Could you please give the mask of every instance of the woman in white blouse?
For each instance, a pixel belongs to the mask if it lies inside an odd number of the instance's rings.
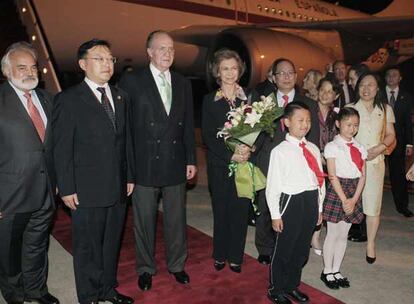
[[[355,137],[357,141],[364,145],[368,152],[366,174],[366,184],[362,195],[363,211],[366,216],[367,230],[367,245],[366,258],[367,262],[371,264],[375,262],[376,258],[375,245],[375,240],[379,225],[383,191],[383,186],[385,170],[384,157],[384,152],[393,142],[395,138],[395,133],[394,128],[395,118],[392,108],[386,103],[386,99],[381,92],[379,88],[379,77],[373,73],[367,73],[360,76],[356,89],[357,96],[355,104],[347,105],[354,108],[359,112],[360,118],[359,132]],[[385,124],[384,134],[381,132]]]

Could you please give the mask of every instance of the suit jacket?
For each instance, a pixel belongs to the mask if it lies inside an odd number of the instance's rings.
[[[45,201],[45,192],[53,198],[55,183],[52,152],[51,123],[52,96],[45,91],[40,89],[35,90],[45,113],[48,119],[44,144],[40,139],[30,117],[15,91],[7,81],[0,86],[0,184],[0,211],[5,215],[17,213],[30,212],[40,209]]]
[[[186,181],[186,166],[196,164],[192,91],[190,82],[179,74],[171,71],[172,101],[169,116],[166,112],[155,81],[149,66],[138,71],[125,74],[120,80],[119,86],[127,92],[131,99],[132,130],[135,152],[135,163],[136,181],[138,185],[158,187],[179,184]]]
[[[112,86],[110,88],[114,104],[115,112],[116,130],[113,126],[104,109],[84,80],[83,82],[62,92],[56,96],[53,112],[53,123],[54,155],[58,187],[61,196],[77,193],[80,204],[78,208],[99,207],[105,207],[126,201],[126,188],[127,182],[134,182],[131,138],[128,125],[129,125],[129,101],[125,92]]]
[[[275,90],[276,90],[276,88],[275,84],[267,79],[264,80],[264,81],[260,83],[256,86],[255,90],[259,96],[266,96],[268,95]]]
[[[347,103],[346,104],[345,94],[342,86],[339,84],[341,88],[340,89],[340,93],[338,97],[335,101],[334,104],[334,106],[340,108],[340,109],[344,107]],[[352,87],[348,84],[347,84],[349,95],[349,103],[352,103],[356,101],[355,99],[355,95],[356,95]]]
[[[394,126],[396,134],[397,146],[395,151],[399,151],[400,152],[405,151],[406,144],[413,144],[413,136],[411,116],[412,110],[413,101],[413,97],[407,92],[400,88],[398,94],[394,107],[394,113],[396,122]],[[385,89],[384,88],[383,93],[387,96]],[[387,103],[390,103],[389,99]]]
[[[273,138],[270,138],[270,136],[266,136],[264,139],[260,149],[258,152],[257,161],[257,165],[262,171],[266,176],[267,174],[270,158],[270,154],[272,149],[285,140],[287,129],[282,132],[280,119],[276,119],[276,131]],[[295,95],[293,101],[299,101],[305,104],[309,107],[311,114],[311,128],[309,132],[306,137],[309,141],[313,143],[319,147],[320,142],[319,139],[320,133],[318,113],[318,106],[317,102],[305,96],[299,94],[297,90],[295,90]],[[274,91],[276,97],[277,91]]]

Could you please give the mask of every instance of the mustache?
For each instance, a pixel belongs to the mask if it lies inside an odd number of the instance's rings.
[[[34,76],[27,76],[29,77],[24,77],[26,78],[22,79],[22,82],[24,82],[37,81],[38,78]]]

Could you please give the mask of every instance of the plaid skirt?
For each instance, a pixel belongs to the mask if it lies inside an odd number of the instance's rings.
[[[348,223],[359,224],[364,218],[361,196],[355,206],[352,214],[346,215],[342,207],[342,203],[339,197],[335,191],[331,183],[328,183],[327,191],[323,205],[323,219],[333,223],[337,223],[343,220]],[[352,179],[342,178],[338,178],[346,197],[352,197],[356,190],[359,178]]]

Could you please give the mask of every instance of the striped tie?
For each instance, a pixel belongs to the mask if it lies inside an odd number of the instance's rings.
[[[25,93],[24,96],[27,100],[27,106],[29,115],[41,140],[43,142],[44,142],[45,134],[45,126],[38,109],[37,108],[34,104],[30,93]]]

